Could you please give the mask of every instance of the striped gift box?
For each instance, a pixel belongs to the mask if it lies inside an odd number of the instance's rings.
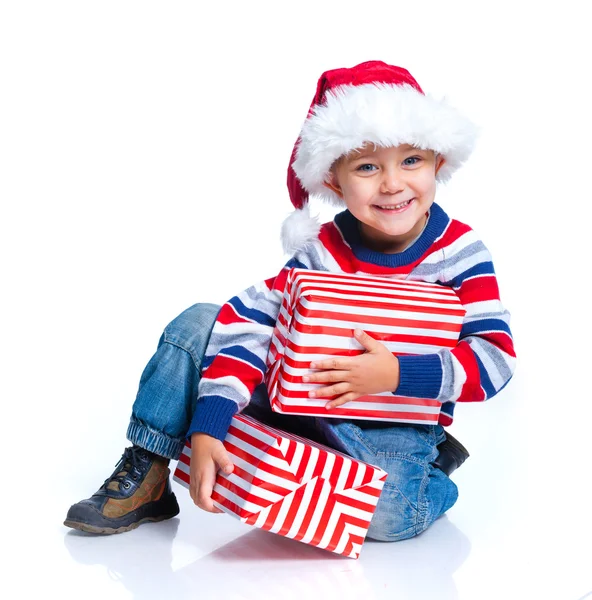
[[[344,454],[302,438],[261,424],[253,419],[239,414],[234,417],[224,443],[234,465],[234,472],[229,475],[218,473],[212,496],[215,506],[251,525],[305,543],[352,558],[358,557],[387,474],[381,469],[358,461]],[[172,478],[189,489],[190,445],[187,441]]]
[[[465,312],[458,297],[451,288],[435,284],[396,279],[333,273],[294,268],[288,274],[280,311],[267,357],[266,383],[272,410],[282,413],[339,418],[349,418],[423,424],[437,424],[442,403],[432,399],[397,396],[390,392],[364,396],[329,411],[324,407],[331,398],[308,398],[308,391],[328,384],[302,382],[302,376],[311,373],[310,362],[337,356],[357,356],[365,351],[352,335],[357,326],[386,345],[394,355],[426,354],[456,347]]]

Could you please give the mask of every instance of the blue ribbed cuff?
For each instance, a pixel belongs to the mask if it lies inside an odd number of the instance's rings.
[[[394,395],[401,396],[433,399],[437,399],[441,388],[443,376],[443,372],[441,360],[439,354],[428,354],[424,355],[398,356],[400,371],[400,381]]]
[[[220,396],[204,396],[198,400],[197,404],[187,436],[188,440],[194,432],[203,432],[222,441],[225,439],[232,419],[236,413],[238,408],[237,404],[233,401]]]

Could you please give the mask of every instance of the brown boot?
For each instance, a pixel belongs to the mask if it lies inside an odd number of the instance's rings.
[[[169,460],[149,452],[136,445],[125,450],[113,473],[104,483],[98,491],[89,498],[76,503],[69,509],[64,525],[87,532],[99,534],[121,533],[135,528],[143,522],[158,521],[175,517],[179,512],[177,500],[171,489],[169,478],[170,471],[168,467]]]

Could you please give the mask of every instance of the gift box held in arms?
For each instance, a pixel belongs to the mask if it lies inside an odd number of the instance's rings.
[[[282,413],[328,417],[390,421],[420,424],[437,424],[441,405],[438,400],[397,396],[390,392],[364,396],[329,411],[323,407],[331,398],[309,398],[308,392],[323,385],[318,383],[303,383],[302,377],[312,372],[309,363],[335,356],[357,356],[365,351],[353,336],[353,330],[358,327],[383,344],[395,355],[435,353],[443,349],[451,349],[456,346],[466,312],[454,290],[442,285],[398,279],[333,273],[294,268],[289,272],[278,318],[267,358],[266,383],[273,411]]]
[[[305,543],[352,558],[358,557],[387,475],[382,469],[364,463],[316,443],[261,424],[251,418],[239,414],[234,417],[224,443],[234,465],[234,472],[229,475],[218,473],[212,497],[216,506],[250,525]],[[189,488],[190,446],[187,442],[174,473],[174,480]]]

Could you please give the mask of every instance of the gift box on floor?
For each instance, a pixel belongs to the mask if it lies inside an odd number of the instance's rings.
[[[350,418],[424,424],[437,424],[442,403],[433,399],[396,396],[390,391],[364,396],[331,410],[323,408],[331,398],[309,398],[308,391],[331,384],[325,383],[303,383],[302,377],[312,372],[309,363],[337,356],[354,356],[364,353],[365,349],[353,336],[353,330],[358,327],[383,344],[395,355],[426,354],[454,348],[457,344],[465,312],[459,298],[451,288],[437,284],[379,277],[332,273],[294,268],[288,274],[280,311],[268,353],[265,379],[272,409],[280,413],[340,418]]]
[[[358,557],[387,474],[380,468],[360,462],[346,455],[316,443],[262,424],[251,418],[239,414],[234,417],[224,443],[234,465],[234,472],[229,475],[218,472],[212,498],[216,506],[250,525],[330,551],[353,558]],[[187,441],[172,478],[189,489],[190,445]]]

